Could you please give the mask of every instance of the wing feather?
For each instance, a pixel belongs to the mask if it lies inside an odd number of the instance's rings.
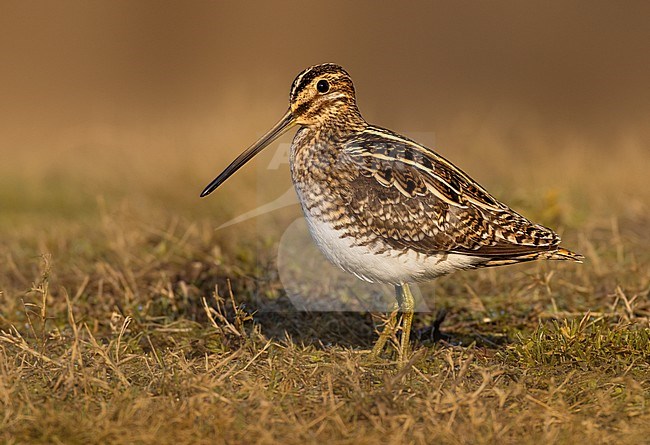
[[[410,249],[427,254],[439,252],[460,253],[489,258],[507,258],[556,249],[560,241],[559,237],[551,230],[528,220],[500,202],[453,164],[422,145],[384,129],[370,127],[345,143],[342,155],[354,168],[347,170],[357,172],[357,176],[349,178],[349,187],[342,191],[355,223],[396,249]]]

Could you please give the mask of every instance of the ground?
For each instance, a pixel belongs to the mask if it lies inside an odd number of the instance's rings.
[[[538,163],[538,175],[485,176],[497,195],[528,216],[561,231],[566,247],[586,255],[585,263],[550,262],[458,273],[421,287],[433,311],[415,316],[413,353],[406,368],[398,372],[393,353],[373,362],[368,355],[382,317],[361,312],[297,312],[287,300],[273,263],[283,219],[262,235],[245,223],[222,231],[214,229],[236,211],[224,207],[232,200],[199,201],[186,182],[167,177],[173,188],[156,181],[140,193],[120,193],[120,187],[84,194],[76,182],[61,176],[38,182],[24,176],[2,189],[7,208],[0,219],[3,239],[0,249],[0,434],[1,443],[403,443],[574,443],[578,439],[595,443],[644,443],[650,433],[650,252],[648,195],[638,178],[646,150],[630,151],[628,177],[603,163],[596,181],[589,165],[564,161],[572,173],[547,179],[552,169]],[[429,335],[439,307],[448,310],[441,340],[433,341]],[[238,209],[250,209],[245,198],[237,200]],[[272,301],[275,311],[263,310]]]

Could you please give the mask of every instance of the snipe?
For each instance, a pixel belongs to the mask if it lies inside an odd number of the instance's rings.
[[[332,263],[364,280],[395,285],[397,304],[402,315],[399,360],[402,365],[407,358],[414,303],[408,283],[429,280],[457,270],[505,265],[541,259],[581,261],[582,256],[560,247],[560,237],[551,230],[528,220],[499,201],[461,170],[432,150],[394,132],[368,124],[358,111],[353,83],[347,72],[336,64],[322,64],[308,68],[298,75],[291,86],[289,110],[275,126],[239,156],[204,189],[200,196],[208,195],[271,142],[294,126],[299,126],[291,147],[290,162],[292,179],[312,236],[319,248]],[[395,328],[395,320],[390,319],[372,351],[378,356]]]

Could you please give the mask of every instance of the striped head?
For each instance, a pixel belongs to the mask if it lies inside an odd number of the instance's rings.
[[[290,110],[297,124],[306,126],[319,125],[335,122],[346,124],[358,122],[361,117],[357,108],[354,85],[349,75],[341,66],[330,63],[326,63],[310,67],[301,72],[292,83],[290,94]]]
[[[265,134],[261,138],[242,153],[202,191],[202,197],[211,193],[240,168],[274,140],[296,125],[300,126],[332,129],[336,132],[358,129],[366,125],[357,108],[354,88],[351,78],[343,68],[334,64],[328,63],[310,67],[299,74],[293,82],[290,93],[290,107],[283,117]]]

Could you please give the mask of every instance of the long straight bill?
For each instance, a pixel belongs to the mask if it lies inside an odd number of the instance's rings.
[[[272,142],[291,128],[295,123],[290,109],[279,122],[258,140],[241,154],[220,174],[203,190],[200,197],[204,197],[212,192],[245,164]]]

